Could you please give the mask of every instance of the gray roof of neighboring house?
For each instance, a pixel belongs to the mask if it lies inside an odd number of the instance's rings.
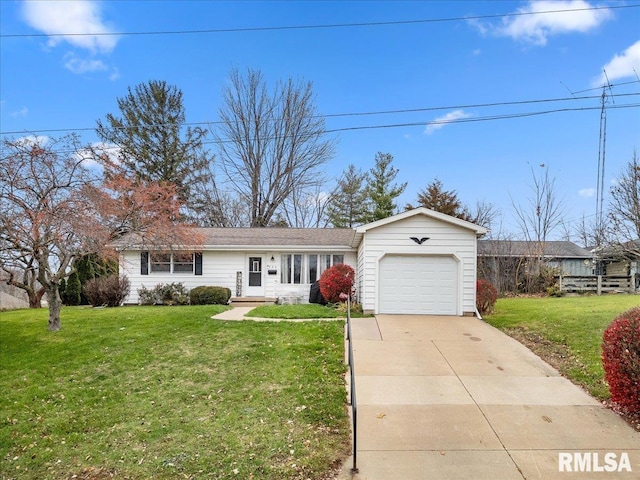
[[[629,259],[640,258],[640,239],[620,243],[622,244],[613,244],[600,247],[592,247],[591,251],[601,259],[614,259],[627,258]]]
[[[538,255],[539,243],[531,241],[489,240],[478,240],[478,256],[499,256],[524,257]],[[572,242],[568,241],[548,241],[543,243],[543,256],[553,258],[592,258],[593,254],[587,250],[578,246]]]
[[[226,249],[240,247],[254,247],[258,248],[273,247],[333,247],[350,249],[354,247],[355,230],[346,228],[243,228],[211,227],[213,228],[193,228],[194,236],[200,240],[199,245],[206,247],[217,247]],[[141,239],[137,238],[126,237],[113,243],[121,249],[132,249],[136,247],[142,248]]]

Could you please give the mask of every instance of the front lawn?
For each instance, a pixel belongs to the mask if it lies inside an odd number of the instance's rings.
[[[593,296],[530,298],[500,298],[493,314],[485,316],[485,320],[524,343],[536,353],[560,370],[562,374],[584,387],[595,397],[602,400],[609,398],[608,388],[605,382],[601,359],[601,346],[604,330],[617,315],[633,307],[640,305],[640,295],[594,295]]]
[[[63,308],[61,332],[47,332],[47,310],[23,310],[0,313],[0,477],[5,479],[114,478],[312,479],[327,477],[349,451],[350,430],[345,407],[343,340],[344,322],[225,322],[209,318],[226,307],[189,306],[185,307],[124,307],[112,309]]]

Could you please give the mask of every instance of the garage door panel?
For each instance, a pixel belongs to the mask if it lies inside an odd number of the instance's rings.
[[[457,314],[457,263],[452,257],[432,256],[412,256],[390,255],[380,260],[380,275],[379,308],[380,313],[417,314],[442,314],[453,315]]]

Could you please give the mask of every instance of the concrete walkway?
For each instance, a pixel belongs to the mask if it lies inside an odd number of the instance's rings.
[[[230,309],[213,316],[212,319],[227,320],[239,321],[249,319],[249,317],[245,318],[245,315],[250,311],[256,307],[234,307]]]
[[[256,307],[234,307],[211,317],[212,319],[234,321],[245,321],[268,322],[298,322],[321,321],[332,321],[343,320],[345,319],[331,318],[305,319],[281,319],[273,318],[251,317],[245,315]]]
[[[465,317],[403,316],[380,315],[376,318],[353,319],[354,355],[358,409],[358,441],[357,464],[360,472],[352,478],[371,480],[455,479],[496,480],[598,478],[640,479],[640,435],[621,419],[568,380],[522,345],[481,320]],[[559,472],[559,453],[588,454],[592,469],[605,465],[604,454],[612,452],[621,460],[623,452],[628,455],[632,471],[580,473]],[[340,478],[351,478],[352,459],[348,459]],[[594,464],[595,453],[598,457],[599,466]]]

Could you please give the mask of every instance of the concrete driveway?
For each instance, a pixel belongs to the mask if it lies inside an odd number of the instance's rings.
[[[622,420],[519,343],[477,318],[453,317],[379,315],[375,318],[353,319],[352,326],[358,410],[358,441],[357,464],[360,473],[353,478],[372,480],[453,479],[495,480],[526,479],[618,478],[640,479],[640,435]],[[616,454],[616,472],[606,471],[613,468],[612,456],[605,462],[605,454]],[[352,462],[349,458],[342,478],[348,478]],[[569,466],[580,473],[568,473]],[[625,454],[632,471],[628,472]]]

